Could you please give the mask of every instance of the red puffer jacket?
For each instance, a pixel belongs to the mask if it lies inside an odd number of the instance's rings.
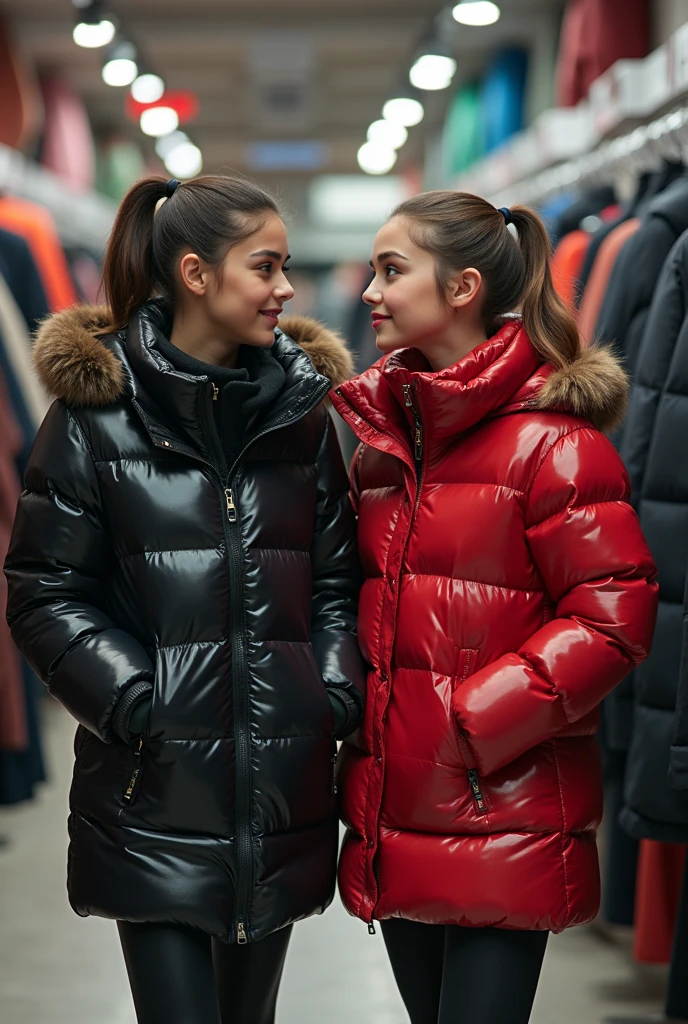
[[[569,368],[560,372],[541,362],[518,320],[514,320],[452,368],[432,374],[416,349],[396,353],[332,393],[335,406],[363,442],[353,471],[353,496],[359,512],[359,543],[365,574],[359,613],[359,639],[371,667],[364,723],[340,752],[339,776],[343,818],[348,829],[340,864],[340,890],[348,911],[368,922],[397,916],[422,922],[557,931],[592,919],[599,905],[599,877],[595,837],[601,814],[602,786],[596,734],[601,699],[649,652],[656,611],[655,567],[628,499],[628,479],[614,448],[596,427],[608,427],[624,408],[625,378],[614,358],[601,350],[589,349]]]

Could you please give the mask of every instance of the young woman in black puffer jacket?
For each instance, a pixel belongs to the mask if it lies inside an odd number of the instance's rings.
[[[43,424],[30,459],[7,562],[10,626],[20,649],[51,691],[79,722],[70,815],[69,896],[76,913],[117,919],[139,1022],[271,1022],[292,923],[328,907],[336,885],[337,825],[333,775],[336,741],[356,727],[362,706],[363,674],[355,633],[359,579],[347,478],[324,396],[351,371],[343,342],[311,320],[276,320],[293,291],[285,275],[288,237],[273,198],[247,181],[209,176],[182,184],[151,177],[134,186],[122,204],[108,249],[104,277],[107,308],[75,308],[46,321],[36,343],[36,364],[43,383],[57,399]]]

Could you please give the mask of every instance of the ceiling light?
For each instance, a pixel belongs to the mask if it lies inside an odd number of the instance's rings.
[[[397,154],[393,148],[372,142],[367,142],[360,147],[357,156],[359,165],[362,170],[369,174],[385,174],[396,164]]]
[[[102,70],[102,77],[106,84],[116,87],[121,87],[131,85],[138,75],[138,67],[136,61],[136,49],[132,44],[125,41],[121,41],[112,45],[108,52],[108,59]]]
[[[410,71],[410,82],[417,88],[429,91],[436,91],[448,88],[456,71],[457,65],[454,58],[438,54],[425,53],[416,60]]]
[[[81,10],[77,13],[73,36],[73,40],[77,45],[87,48],[98,48],[107,45],[112,42],[116,31],[114,21],[104,13],[102,4],[97,0],[78,0],[73,4]]]
[[[140,127],[142,132],[147,135],[154,137],[167,136],[177,128],[179,123],[179,117],[176,111],[172,107],[159,106],[149,108],[143,111],[140,118]]]
[[[463,0],[454,7],[452,13],[455,20],[462,25],[479,27],[494,24],[499,20],[501,13],[499,6],[491,0]]]
[[[143,73],[138,76],[132,84],[131,89],[131,93],[134,99],[140,103],[152,103],[156,102],[164,95],[165,89],[165,83],[159,76],[149,73]]]
[[[111,20],[105,19],[96,22],[89,22],[81,19],[75,26],[73,30],[73,40],[78,46],[86,48],[97,48],[108,45],[114,37],[115,33],[115,26]]]
[[[408,138],[408,131],[403,125],[384,119],[373,122],[370,126],[367,133],[367,138],[368,142],[379,144],[396,150],[405,144]]]
[[[187,140],[171,150],[164,160],[167,171],[173,176],[181,179],[193,177],[199,174],[203,167],[202,153],[196,145]]]
[[[421,122],[424,116],[424,109],[423,105],[419,100],[409,97],[399,97],[391,99],[385,103],[382,113],[384,118],[390,122],[408,127],[414,126]]]
[[[187,135],[182,131],[177,130],[157,138],[155,145],[155,149],[158,156],[164,161],[173,150],[182,144],[190,141]]]

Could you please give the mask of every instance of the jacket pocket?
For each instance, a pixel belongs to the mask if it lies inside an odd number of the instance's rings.
[[[134,748],[134,758],[131,770],[123,797],[125,804],[130,806],[135,800],[139,790],[140,785],[143,748],[143,737],[140,737],[137,742]]]
[[[460,753],[467,771],[468,781],[477,812],[485,815],[490,809],[485,793],[483,782],[477,769],[477,765],[467,738],[456,719],[452,715],[455,725]],[[468,679],[474,673],[479,649],[462,648],[457,650],[457,658],[456,671],[453,682],[453,690]]]

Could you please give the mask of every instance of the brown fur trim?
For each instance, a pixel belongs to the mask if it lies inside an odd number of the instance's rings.
[[[543,385],[536,402],[539,409],[565,409],[592,422],[600,430],[611,432],[621,424],[626,412],[630,388],[628,378],[619,361],[608,348],[600,346],[594,346],[583,350],[573,363],[552,373]]]
[[[353,359],[344,340],[338,333],[328,328],[313,318],[302,316],[287,316],[280,319],[279,326],[281,331],[299,345],[309,357],[316,371],[329,379],[335,388],[354,375]]]
[[[33,348],[34,363],[39,379],[49,394],[75,406],[104,406],[114,403],[122,394],[124,385],[122,365],[113,352],[102,344],[98,336],[107,332],[110,323],[107,307],[81,306],[72,308],[47,318],[39,328]]]
[[[39,328],[33,350],[34,362],[39,379],[49,394],[75,406],[107,406],[121,398],[124,388],[122,364],[114,353],[102,343],[101,336],[111,330],[108,309],[104,306],[77,306],[47,318]],[[343,340],[337,333],[308,317],[293,316],[282,319],[280,329],[304,349],[317,371],[332,381],[334,387],[353,375],[353,360]]]

